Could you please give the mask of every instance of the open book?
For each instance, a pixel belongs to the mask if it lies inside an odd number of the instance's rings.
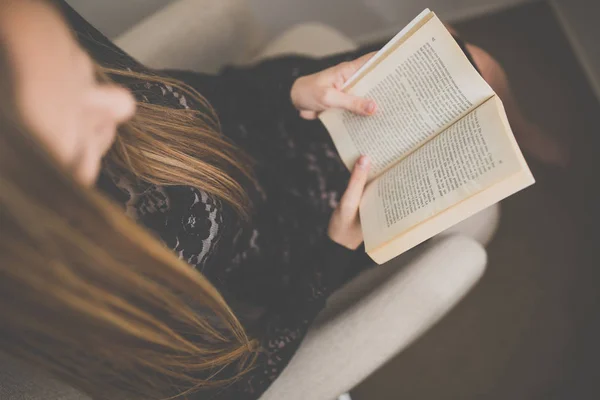
[[[376,115],[365,117],[341,110],[327,110],[319,116],[328,130],[345,165],[351,169],[361,154],[369,156],[371,163],[369,181],[360,206],[360,215],[366,250],[370,257],[378,263],[383,263],[489,206],[534,183],[534,179],[513,136],[501,101],[472,65],[452,36],[433,12],[425,10],[379,52],[347,82],[344,90],[376,101],[378,108]]]

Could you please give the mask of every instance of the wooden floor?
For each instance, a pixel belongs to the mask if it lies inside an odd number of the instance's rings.
[[[479,284],[456,309],[416,343],[354,390],[352,394],[354,400],[419,399],[511,399],[600,399],[599,383],[592,374],[600,374],[600,355],[596,343],[600,338],[600,303],[597,296],[600,291],[600,260],[592,257],[590,243],[597,244],[591,211],[598,204],[596,185],[600,184],[600,171],[595,149],[600,149],[600,108],[549,6],[542,1],[455,25],[463,38],[485,49],[498,59],[505,68],[522,109],[549,134],[559,138],[572,149],[574,163],[567,171],[552,170],[531,162],[531,167],[538,181],[536,185],[502,203],[502,220],[499,232],[489,247],[489,264],[485,275]]]

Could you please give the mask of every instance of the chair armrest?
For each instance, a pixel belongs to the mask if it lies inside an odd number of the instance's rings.
[[[134,26],[116,39],[115,43],[143,63],[154,68],[186,69],[204,72],[215,72],[224,64],[233,63],[245,58],[256,50],[262,42],[264,35],[245,0],[177,0]]]
[[[334,295],[339,299],[347,297],[360,298],[354,304],[329,318],[322,318],[313,326],[296,354],[280,376],[260,399],[273,400],[277,399],[298,400],[309,398],[315,400],[330,400],[351,389],[394,356],[403,350],[438,321],[466,294],[482,275],[488,258],[483,247],[473,239],[460,236],[450,236],[431,242],[404,265],[398,263],[398,259],[364,273]]]
[[[272,40],[263,47],[258,54],[248,60],[248,63],[254,63],[261,60],[273,57],[292,54],[303,55],[317,58],[338,53],[349,52],[358,49],[357,44],[340,32],[330,26],[317,22],[307,22],[291,27],[276,38]]]

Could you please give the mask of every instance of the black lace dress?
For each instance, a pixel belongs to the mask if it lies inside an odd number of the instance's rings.
[[[328,221],[348,182],[349,174],[339,158],[329,135],[320,122],[302,120],[290,101],[290,89],[296,78],[360,56],[381,46],[375,45],[355,52],[319,59],[293,56],[270,60],[249,68],[228,68],[213,76],[183,71],[161,71],[157,73],[177,78],[197,89],[212,105],[220,118],[223,133],[255,159],[258,184],[247,188],[255,205],[251,224],[242,224],[229,206],[195,187],[159,187],[148,184],[132,185],[103,174],[98,183],[99,188],[123,206],[126,213],[155,234],[182,259],[203,274],[223,293],[251,334],[261,341],[261,349],[256,368],[228,388],[198,393],[198,399],[257,399],[278,376],[294,354],[313,320],[322,309],[329,294],[362,269],[372,264],[361,248],[353,252],[330,241],[325,233]],[[108,66],[140,71],[148,70],[115,46],[65,4],[61,3],[67,17],[82,44],[99,63]],[[177,108],[196,108],[200,106],[172,87],[148,82],[125,82],[140,101]],[[464,44],[456,38],[465,52]]]
[[[236,383],[227,388],[198,393],[198,398],[257,399],[278,376],[294,354],[312,321],[322,309],[329,294],[362,268],[371,264],[362,249],[353,252],[330,241],[325,233],[328,221],[346,186],[349,174],[339,158],[326,130],[319,122],[302,120],[290,102],[290,88],[296,78],[360,56],[364,52],[347,54],[320,60],[292,57],[269,61],[251,68],[239,69],[229,68],[214,76],[182,71],[163,71],[159,73],[178,78],[197,89],[214,107],[221,121],[223,133],[255,159],[258,184],[247,187],[254,204],[252,223],[242,223],[230,207],[203,191],[193,187],[160,187],[149,184],[131,184],[102,173],[97,187],[123,206],[126,213],[155,234],[181,258],[207,277],[225,296],[253,336],[260,340],[261,350],[256,367]],[[141,71],[148,70],[116,47],[71,9],[63,4],[68,19],[82,44],[99,63],[113,67]],[[199,107],[192,100],[170,86],[146,82],[126,82],[138,100],[178,108]]]

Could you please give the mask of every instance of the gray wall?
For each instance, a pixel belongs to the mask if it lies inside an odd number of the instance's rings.
[[[246,0],[252,7],[257,17],[264,25],[270,34],[274,35],[293,24],[305,21],[321,21],[335,27],[354,39],[360,41],[393,33],[403,26],[427,6],[447,20],[457,20],[532,0]],[[174,0],[66,0],[77,10],[106,34],[113,38],[141,19]],[[201,1],[221,1],[219,0],[197,0]]]
[[[598,22],[598,15],[600,15],[600,1],[596,0],[552,0],[551,3],[554,7],[555,13],[560,21],[583,68],[599,100],[600,98],[600,46],[597,41],[600,39],[600,25]]]

